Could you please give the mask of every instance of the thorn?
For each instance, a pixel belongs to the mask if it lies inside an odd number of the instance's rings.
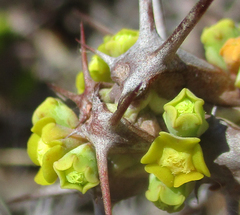
[[[162,0],[152,0],[153,8],[154,17],[156,29],[160,37],[164,40],[167,38],[166,28],[164,18],[163,9]]]
[[[185,39],[189,34],[198,22],[202,16],[206,11],[212,2],[214,0],[199,0],[195,5],[190,11],[188,14],[176,28],[174,31],[161,46],[158,50],[164,50],[164,56],[169,59],[172,59],[172,55],[174,55]]]
[[[76,106],[79,106],[81,102],[82,96],[71,92],[59,87],[54,84],[49,83],[47,84],[50,89],[51,89],[56,93],[58,93],[63,96],[69,99],[70,99],[78,105]]]
[[[76,40],[77,42],[81,44],[81,46],[86,48],[103,59],[108,65],[111,68],[114,64],[114,62],[116,58],[112,57],[108,56],[110,55],[105,54],[102,52],[100,52],[100,51],[93,48],[87,45],[82,43],[82,42],[77,39]]]
[[[218,107],[214,105],[211,111],[211,115],[214,116],[216,116],[217,108]]]
[[[138,37],[143,38],[148,38],[154,32],[156,32],[155,26],[153,13],[152,0],[140,0],[139,3],[139,10],[140,18],[139,17],[140,26],[139,28],[140,36]]]
[[[80,27],[81,37],[81,41],[80,41],[82,46],[81,49],[81,53],[82,65],[84,77],[85,84],[86,84],[93,82],[93,81],[90,75],[88,68],[88,62],[87,58],[86,49],[85,45],[86,45],[85,41],[85,37],[83,24],[81,21]]]
[[[90,26],[91,26],[99,32],[103,34],[104,35],[113,35],[114,33],[105,26],[95,20],[88,15],[79,11],[75,10],[76,11],[72,12],[78,16],[80,16],[80,18]]]
[[[117,109],[113,114],[110,120],[110,125],[112,126],[116,126],[120,121],[128,107],[130,106],[131,102],[135,99],[142,84],[141,82],[132,92],[123,98],[120,98]]]
[[[111,201],[110,192],[108,175],[107,156],[107,152],[106,148],[96,148],[96,153],[98,168],[99,175],[103,201],[105,213],[107,215],[112,215],[111,206]]]

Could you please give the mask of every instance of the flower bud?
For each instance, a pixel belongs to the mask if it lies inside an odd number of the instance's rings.
[[[236,38],[232,38],[228,39],[221,49],[220,52],[220,54],[223,58],[225,63],[226,63],[228,70],[232,73],[237,74],[240,66],[240,37]]]
[[[127,29],[123,29],[113,36],[108,36],[104,37],[104,43],[99,46],[98,50],[110,56],[115,57],[119,56],[124,53],[137,41],[138,37],[138,31]],[[95,54],[89,64],[89,71],[93,80],[99,82],[103,81],[106,82],[110,82],[111,80],[110,74],[110,70],[108,66],[99,56],[96,55]]]
[[[188,182],[202,179],[205,175],[209,177],[210,175],[209,171],[205,163],[201,147],[199,144],[200,140],[199,138],[187,137],[180,137],[164,132],[159,132],[160,136],[157,137],[151,145],[147,153],[142,157],[141,162],[143,164],[147,164],[145,167],[145,171],[149,173],[153,173],[159,180],[169,187],[178,187]]]
[[[71,128],[75,128],[78,123],[78,119],[75,113],[62,102],[61,101],[61,100],[49,97],[42,103],[42,104],[38,106],[33,115],[32,120],[33,125],[35,125],[36,122],[45,117],[49,117],[53,118],[56,122],[58,124],[67,127]]]
[[[167,127],[170,133],[178,136],[189,137],[198,137],[208,129],[208,124],[205,119],[205,113],[203,107],[204,101],[196,96],[188,89],[184,88],[173,100],[163,106],[165,111],[163,115],[164,120]]]
[[[193,189],[194,187],[194,183],[188,183],[176,188],[172,187],[170,188],[160,181],[154,174],[150,174],[149,181],[149,186],[147,191],[145,195],[147,199],[155,204],[155,206],[162,210],[166,211],[169,213],[171,213],[179,211],[183,208],[184,204],[184,202]]]
[[[159,115],[157,114],[162,114],[164,111],[163,107],[169,100],[159,97],[157,93],[155,91],[151,91],[152,96],[150,101],[149,104],[150,109],[156,114]]]
[[[90,144],[83,144],[72,150],[66,154],[59,160],[54,163],[54,169],[59,177],[61,187],[67,189],[74,189],[78,190],[84,194],[91,188],[97,186],[99,183],[97,163],[95,154],[94,150]]]

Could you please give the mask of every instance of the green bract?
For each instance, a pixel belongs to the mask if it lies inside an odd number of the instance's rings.
[[[226,65],[219,53],[221,48],[226,41],[230,38],[234,38],[239,36],[240,35],[240,31],[235,25],[234,21],[233,21],[229,19],[222,19],[216,24],[210,27],[204,29],[202,34],[201,37],[201,42],[202,42],[204,46],[206,59],[211,63],[215,65],[224,69],[227,69]]]
[[[141,163],[146,164],[145,169],[148,173],[152,173],[161,181],[169,187],[178,187],[188,182],[202,179],[205,175],[209,177],[210,175],[209,171],[205,163],[201,147],[199,144],[200,140],[199,138],[187,137],[183,138],[164,132],[159,132],[160,136],[156,138],[150,147],[147,153],[141,158]]]
[[[150,201],[154,203],[157,207],[170,213],[179,211],[183,208],[185,199],[186,199],[193,189],[194,185],[194,183],[188,183],[181,186],[177,188],[172,187],[170,188],[168,187],[157,178],[154,174],[150,174],[148,191],[146,193],[146,198]]]
[[[70,189],[74,189],[78,190],[84,194],[88,190],[93,187],[97,186],[99,183],[97,164],[96,158],[94,150],[91,145],[86,143],[79,146],[66,154],[59,160],[54,163],[54,168],[60,179],[60,183],[62,188]]]
[[[113,36],[106,36],[105,35],[103,44],[101,44],[98,48],[98,50],[110,56],[115,57],[119,56],[127,51],[137,40],[139,35],[138,31],[127,29],[123,29]],[[99,82],[111,82],[110,71],[109,67],[108,66],[99,56],[95,55],[94,55],[91,60],[88,68],[91,76],[94,81]],[[82,85],[83,81],[82,80],[83,78],[78,76],[77,78],[77,82],[76,83],[78,91],[81,93],[84,86]]]
[[[173,100],[163,106],[165,111],[163,115],[164,120],[169,132],[173,134],[178,136],[189,137],[198,137],[208,129],[208,124],[205,119],[205,113],[203,108],[204,100],[197,97],[188,89],[184,88]]]
[[[65,154],[72,149],[76,147],[81,144],[81,140],[74,138],[68,136],[72,133],[73,129],[77,124],[78,120],[77,116],[64,104],[60,100],[52,98],[47,98],[36,110],[33,115],[32,122],[33,120],[33,126],[31,130],[33,133],[29,139],[27,146],[27,151],[29,156],[33,162],[37,165],[41,166],[39,171],[34,180],[39,184],[43,185],[47,185],[55,182],[57,175],[53,168],[53,163],[61,158]]]

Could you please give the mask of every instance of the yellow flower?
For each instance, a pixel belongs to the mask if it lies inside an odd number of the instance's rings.
[[[175,136],[165,132],[159,132],[160,136],[156,138],[150,147],[147,153],[141,158],[141,163],[146,164],[145,169],[147,173],[152,173],[161,181],[169,187],[178,187],[188,182],[202,179],[205,175],[210,177],[209,171],[205,163],[201,147],[199,144],[200,140],[199,138],[188,137],[184,137],[186,138]]]

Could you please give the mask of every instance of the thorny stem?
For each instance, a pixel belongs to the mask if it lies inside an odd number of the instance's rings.
[[[165,50],[165,53],[168,53],[175,54],[185,39],[195,26],[206,11],[212,2],[214,0],[199,0],[198,2],[191,10],[174,31],[163,44],[160,48],[161,50],[163,46]],[[171,56],[167,56],[170,57],[171,60]]]

